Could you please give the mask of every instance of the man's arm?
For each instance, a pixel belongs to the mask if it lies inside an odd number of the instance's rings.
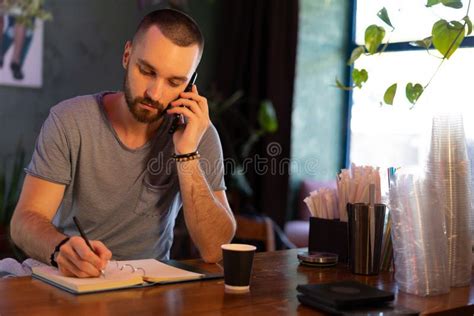
[[[45,263],[49,263],[49,256],[52,252],[57,244],[67,236],[58,232],[51,223],[51,221],[64,195],[65,186],[57,184],[26,175],[20,197],[11,221],[11,236],[14,242],[30,256]]]
[[[27,254],[33,258],[49,264],[50,256],[57,244],[67,237],[56,230],[51,222],[62,200],[65,190],[65,185],[58,184],[35,177],[26,175],[21,194],[11,221],[11,236],[14,242]],[[100,270],[111,256],[110,252],[100,241],[91,241],[97,255],[88,248],[83,239],[79,237],[72,237],[69,241],[62,246],[56,260],[61,272],[66,275],[73,275],[81,277],[96,276],[100,274]]]
[[[212,192],[197,159],[185,161],[176,162],[180,186],[180,190],[183,202],[185,221],[191,236],[199,250],[202,258],[207,262],[216,262],[220,260],[222,252],[219,245],[227,243],[233,238],[236,228],[235,220],[226,198],[224,191]],[[185,116],[187,120],[185,127],[174,131],[173,138],[176,154],[190,153],[196,151],[203,135],[210,125],[209,110],[206,98],[199,95],[196,85],[193,85],[191,92],[184,92],[180,94],[180,98],[171,103],[171,108],[167,110],[167,114],[180,114]]]
[[[209,262],[218,262],[221,258],[221,252],[220,245],[230,242],[235,233],[236,227],[236,223],[229,205],[224,191],[218,191],[212,192],[208,184],[197,159],[183,162],[177,162],[177,167],[186,224],[192,238],[199,250],[204,261]]]

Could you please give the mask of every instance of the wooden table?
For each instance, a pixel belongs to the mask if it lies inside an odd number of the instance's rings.
[[[25,277],[0,280],[0,315],[131,315],[184,315],[188,314],[197,315],[203,314],[210,315],[319,315],[317,311],[299,304],[296,297],[297,293],[296,288],[297,284],[317,283],[353,279],[390,291],[398,292],[392,273],[384,273],[378,276],[357,276],[350,273],[344,265],[332,268],[316,268],[300,266],[296,257],[298,249],[256,254],[250,292],[245,294],[229,294],[224,292],[223,279],[158,286],[153,287],[83,295],[73,295],[37,280]],[[396,304],[427,313],[443,312],[447,315],[474,315],[474,283],[471,287],[453,288],[449,294],[425,298],[403,293],[396,293]],[[218,270],[219,266],[203,264],[195,260],[186,262],[211,270]]]

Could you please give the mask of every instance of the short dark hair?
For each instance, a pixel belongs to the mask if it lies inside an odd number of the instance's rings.
[[[204,38],[196,22],[188,15],[180,11],[172,9],[159,9],[161,10],[156,10],[149,13],[144,17],[138,26],[134,36],[134,40],[142,33],[147,30],[152,26],[157,26],[166,38],[170,40],[175,44],[182,47],[187,47],[195,44],[199,45],[200,53],[202,53],[204,46]]]

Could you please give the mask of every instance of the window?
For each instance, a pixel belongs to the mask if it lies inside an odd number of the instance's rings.
[[[474,116],[471,110],[474,106],[473,86],[471,73],[474,68],[474,37],[465,39],[463,45],[441,67],[414,107],[410,110],[411,104],[405,99],[405,85],[409,82],[427,84],[435,72],[441,60],[428,54],[426,50],[413,47],[408,42],[422,39],[431,35],[431,28],[434,22],[442,18],[448,20],[460,20],[466,13],[468,1],[463,1],[463,9],[453,9],[439,5],[429,8],[424,7],[428,0],[362,0],[356,1],[355,30],[355,45],[363,45],[365,28],[371,24],[383,25],[390,42],[385,53],[371,56],[363,56],[356,61],[355,68],[366,68],[370,76],[363,89],[353,89],[350,125],[350,161],[359,164],[377,165],[381,167],[396,166],[412,166],[423,162],[426,157],[431,129],[431,116],[439,112],[460,112],[464,114],[464,127],[468,139],[474,139]],[[386,88],[396,81],[398,85],[394,106],[380,105]],[[390,34],[390,27],[384,24],[375,14],[384,6],[396,30]],[[439,54],[433,50],[431,54]],[[474,17],[470,11],[471,20]]]

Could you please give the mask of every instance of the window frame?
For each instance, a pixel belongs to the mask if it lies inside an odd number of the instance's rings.
[[[353,89],[347,91],[346,95],[347,101],[346,124],[345,128],[346,136],[345,156],[344,160],[346,168],[349,168],[351,164],[351,147],[352,143],[351,130],[351,125],[353,101]],[[348,46],[347,59],[348,60],[352,51],[359,45],[356,42],[357,6],[358,0],[352,0],[350,8],[351,10],[351,21],[350,25],[351,29],[351,41]],[[410,42],[397,42],[395,43],[388,43],[385,52],[393,52],[414,51],[425,50],[425,48],[410,45]],[[467,48],[474,48],[474,31],[469,37],[465,37],[458,49]],[[354,68],[353,63],[351,66],[346,68],[345,78],[345,82],[347,82],[349,87],[353,85],[352,77],[351,75]],[[470,4],[474,5],[474,3]]]

